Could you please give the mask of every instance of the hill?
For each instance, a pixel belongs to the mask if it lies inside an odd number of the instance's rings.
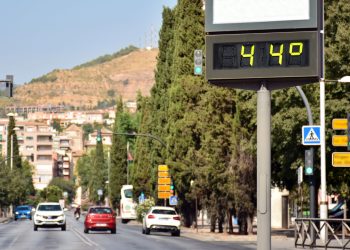
[[[124,101],[135,101],[139,90],[145,96],[149,95],[150,90],[154,83],[154,72],[156,65],[156,58],[158,53],[158,49],[146,50],[135,49],[125,52],[123,51],[110,55],[100,57],[90,62],[78,66],[69,70],[55,70],[41,77],[33,79],[30,83],[20,86],[15,89],[13,100],[11,102],[16,104],[16,106],[35,105],[59,105],[61,104],[84,108],[91,108],[103,103],[109,103],[115,101],[118,96],[122,97]]]

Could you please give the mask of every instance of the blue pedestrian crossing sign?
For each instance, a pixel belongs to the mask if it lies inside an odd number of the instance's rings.
[[[169,200],[169,204],[172,206],[176,206],[178,202],[178,200],[177,196],[170,196]]]
[[[305,145],[320,145],[321,143],[321,137],[320,126],[314,125],[312,126],[303,126],[302,129],[302,144]]]

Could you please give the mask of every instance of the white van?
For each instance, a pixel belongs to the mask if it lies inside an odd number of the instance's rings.
[[[120,210],[121,220],[122,218],[122,223],[126,223],[130,220],[134,220],[137,218],[136,213],[136,205],[137,205],[133,200],[133,186],[131,185],[123,185],[121,189],[121,193]]]

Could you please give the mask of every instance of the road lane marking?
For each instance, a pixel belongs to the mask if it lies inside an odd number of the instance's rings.
[[[15,243],[18,239],[20,235],[17,235],[11,242],[7,248],[7,249],[11,249],[13,247]]]
[[[90,246],[94,246],[98,248],[98,249],[102,249],[98,244],[87,237],[80,232],[75,227],[71,227],[71,230],[86,244]]]

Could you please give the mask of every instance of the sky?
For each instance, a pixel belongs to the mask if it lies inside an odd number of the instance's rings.
[[[50,72],[55,69],[69,69],[103,55],[114,53],[130,45],[141,47],[150,46],[153,39],[153,47],[157,45],[158,33],[162,23],[162,15],[163,5],[173,8],[176,4],[177,0],[0,0],[0,80],[4,80],[7,75],[14,75],[14,83],[19,85]],[[154,35],[151,40],[152,30]]]

